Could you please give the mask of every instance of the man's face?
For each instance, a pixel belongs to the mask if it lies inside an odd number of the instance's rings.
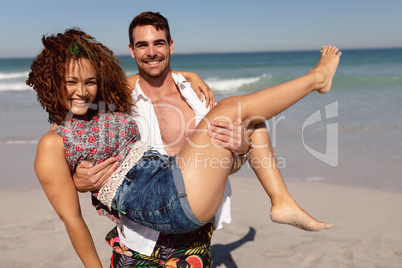
[[[165,31],[162,30],[158,31],[152,26],[148,25],[146,26],[137,26],[133,31],[134,47],[132,47],[130,43],[129,47],[131,55],[136,61],[141,76],[147,76],[150,78],[157,78],[170,71],[170,56],[173,52],[173,43],[172,39],[168,44]]]

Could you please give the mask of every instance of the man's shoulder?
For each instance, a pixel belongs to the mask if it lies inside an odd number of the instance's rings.
[[[133,90],[135,89],[136,83],[138,81],[139,77],[138,75],[133,75],[126,78],[126,79],[130,89]]]

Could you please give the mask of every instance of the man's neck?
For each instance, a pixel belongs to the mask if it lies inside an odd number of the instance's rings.
[[[145,75],[139,74],[139,84],[141,88],[145,95],[151,99],[151,100],[160,98],[164,95],[169,93],[174,90],[177,90],[175,82],[172,77],[171,70],[170,70],[166,72],[161,76],[156,78],[149,77]]]

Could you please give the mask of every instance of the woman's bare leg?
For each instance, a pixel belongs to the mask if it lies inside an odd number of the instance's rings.
[[[283,224],[288,224],[301,229],[309,231],[317,231],[330,228],[333,224],[318,221],[311,216],[299,206],[289,192],[284,181],[277,163],[265,123],[260,123],[255,126],[255,129],[250,136],[253,142],[253,148],[249,157],[249,162],[264,189],[271,199],[271,207],[270,216],[272,221]]]
[[[331,46],[322,52],[321,58],[317,65],[305,75],[280,85],[242,96],[230,97],[218,103],[199,124],[179,153],[177,158],[177,162],[182,171],[188,199],[191,207],[197,218],[204,222],[211,219],[219,207],[223,196],[227,178],[230,172],[233,162],[233,157],[230,151],[213,145],[211,138],[207,134],[207,127],[210,122],[218,119],[223,120],[222,116],[226,117],[228,121],[232,122],[239,117],[244,121],[250,121],[254,123],[262,122],[281,112],[316,89],[319,93],[325,93],[329,91],[340,57],[337,48]]]

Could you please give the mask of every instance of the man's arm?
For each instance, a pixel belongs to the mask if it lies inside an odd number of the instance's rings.
[[[119,165],[117,159],[112,157],[99,164],[94,165],[86,161],[81,162],[77,167],[73,176],[73,180],[77,190],[81,192],[94,191],[99,190],[107,181]],[[214,139],[216,143],[238,155],[246,154],[250,147],[244,127],[240,121],[237,121],[230,123],[223,121],[214,121],[211,125],[208,134]]]
[[[85,161],[81,162],[77,167],[73,177],[74,183],[78,191],[83,192],[99,190],[107,181],[119,165],[115,158],[110,158],[99,164],[94,166],[90,163]],[[232,123],[217,121],[212,124],[210,131],[210,136],[221,146],[239,155],[247,153],[249,149],[249,145],[248,140],[245,134],[245,129],[240,120]],[[215,99],[213,93],[208,86],[197,74],[193,73],[179,71],[183,76],[192,83],[193,87],[197,89],[204,94],[207,101],[207,106],[213,107],[215,104]],[[138,80],[138,75],[134,75],[127,78],[130,87],[134,89],[136,81]],[[194,90],[197,94],[199,98],[201,94]],[[176,70],[172,72],[178,73]]]

